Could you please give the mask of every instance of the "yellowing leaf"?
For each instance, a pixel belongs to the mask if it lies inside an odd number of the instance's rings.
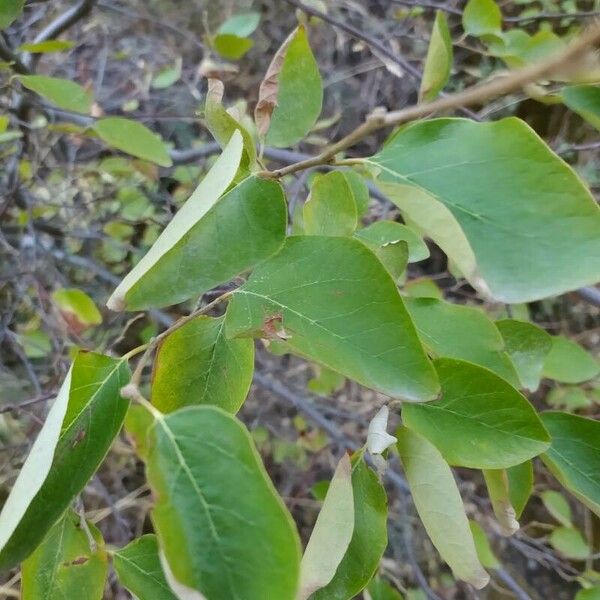
[[[448,26],[447,20],[443,11],[438,10],[436,14],[427,55],[419,94],[422,101],[429,101],[435,98],[446,84],[449,78],[452,66],[453,56],[452,42]]]
[[[68,318],[68,315],[72,315],[83,327],[87,326],[98,325],[102,323],[102,317],[95,304],[91,298],[84,291],[74,288],[67,289],[63,288],[52,292],[52,299],[61,312]]]
[[[345,453],[337,467],[328,489],[326,497],[306,547],[301,563],[299,592],[295,600],[306,600],[316,591],[326,586],[333,578],[339,565],[343,558],[350,543],[354,528],[354,502],[351,475],[351,466],[349,456]]]
[[[397,447],[418,513],[431,540],[443,559],[451,568],[454,576],[470,583],[477,589],[483,588],[489,581],[489,577],[479,561],[470,527],[458,489],[450,468],[436,448],[424,438],[402,426],[397,432],[398,443]]]
[[[98,136],[109,145],[135,157],[150,161],[164,167],[172,167],[172,162],[167,149],[162,139],[140,123],[121,117],[109,117],[98,120],[93,128]]]

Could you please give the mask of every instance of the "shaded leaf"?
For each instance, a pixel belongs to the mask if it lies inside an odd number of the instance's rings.
[[[86,114],[90,113],[92,102],[92,97],[85,89],[75,82],[66,79],[37,75],[20,75],[17,78],[22,85],[28,89],[38,94],[58,107],[65,110]]]
[[[352,475],[352,488],[354,500],[354,528],[349,546],[331,581],[323,588],[311,596],[311,600],[351,600],[370,582],[387,546],[387,502],[386,493],[376,474],[366,465],[363,455],[353,456]]]
[[[180,79],[181,75],[181,59],[173,66],[169,66],[164,68],[152,79],[151,86],[154,89],[166,89],[170,87]]]
[[[22,600],[71,600],[75,598],[85,598],[85,600],[102,600],[108,569],[108,561],[101,533],[90,523],[86,524],[93,537],[95,547],[91,547],[91,542],[80,524],[80,517],[69,510],[50,530],[42,542],[22,564]]]
[[[147,534],[133,541],[113,554],[113,565],[117,574],[120,584],[133,594],[140,600],[179,600],[168,584],[160,562],[158,543],[155,535]]]
[[[252,34],[257,28],[260,21],[260,13],[255,11],[251,11],[249,12],[234,14],[219,26],[217,33],[222,34],[232,34],[241,37],[246,37]]]
[[[530,497],[533,490],[533,484],[534,480],[533,471],[533,465],[531,461],[526,461],[523,463],[510,467],[506,469],[509,485],[509,495],[512,506],[514,507],[517,519],[520,517]]]
[[[495,37],[501,36],[502,30],[502,15],[500,9],[494,0],[469,0],[466,5],[463,13],[462,20],[463,27],[466,33],[475,36],[487,36],[491,35]]]
[[[373,242],[376,242],[381,245],[393,242],[404,241],[408,247],[408,262],[418,262],[427,258],[430,256],[429,249],[421,237],[413,230],[405,225],[392,221],[381,220],[375,222],[356,232],[356,237]]]
[[[121,117],[109,117],[98,120],[92,128],[100,138],[109,145],[135,157],[150,161],[164,167],[172,167],[172,162],[165,144],[161,138],[140,123]]]
[[[0,4],[0,29],[6,29],[21,13],[24,6],[25,0],[3,0]]]
[[[266,143],[278,147],[290,146],[301,140],[315,124],[321,111],[323,94],[322,83],[317,64],[310,48],[305,28],[301,25],[287,38],[275,55],[259,88],[259,96],[255,111],[255,121],[261,138],[266,138]]]
[[[438,357],[446,357],[464,360],[486,367],[505,379],[515,387],[519,387],[518,377],[511,361],[504,349],[504,342],[495,325],[481,309],[454,304],[431,298],[406,298],[405,304],[417,328],[420,338],[431,355]]]
[[[365,598],[365,600],[403,600],[402,595],[394,589],[391,586],[388,582],[379,577],[375,577],[368,587],[368,593],[370,597]]]
[[[540,495],[541,498],[544,505],[553,518],[563,526],[568,528],[573,527],[571,509],[566,499],[560,493],[553,490],[545,490]]]
[[[418,122],[400,129],[370,162],[380,173],[377,185],[398,207],[445,251],[469,282],[483,293],[507,303],[528,302],[595,283],[600,269],[600,209],[575,172],[555,155],[525,123],[514,117],[494,122],[478,123],[463,119],[436,119]]]
[[[424,436],[438,448],[444,457],[451,465],[485,469],[500,469],[516,465],[545,451],[549,446],[550,438],[535,410],[525,397],[503,380],[486,369],[466,362],[450,359],[439,359],[434,362],[440,380],[442,391],[441,399],[433,402],[418,404],[405,404],[401,412],[406,426]]]
[[[593,126],[600,131],[600,87],[587,85],[574,86],[567,87],[562,90],[561,95],[564,104],[574,111]]]
[[[446,17],[443,11],[437,10],[430,39],[428,51],[423,72],[419,94],[422,101],[430,101],[434,99],[446,84],[449,78],[452,66],[453,58],[452,42]]]
[[[357,225],[357,209],[352,189],[344,173],[338,171],[334,171],[326,174],[317,176],[312,186],[310,194],[303,208],[303,222],[305,234],[311,235],[351,236]]]
[[[267,598],[294,600],[297,587],[300,556],[299,542],[293,521],[271,483],[248,433],[238,420],[216,407],[197,406],[181,409],[157,420],[150,433],[151,442],[147,458],[147,477],[155,495],[155,504],[151,516],[161,548],[174,579],[182,585],[198,591],[212,600],[230,600],[237,597],[246,600],[263,600]]]
[[[600,363],[577,343],[563,336],[553,336],[551,349],[545,359],[543,371],[544,376],[563,383],[580,383],[588,380],[596,376],[600,373]]]
[[[254,335],[267,338],[277,321],[286,333],[285,344],[293,351],[391,396],[399,396],[412,400],[428,400],[435,397],[438,388],[434,370],[426,357],[407,312],[392,280],[383,267],[366,247],[353,238],[312,236],[291,236],[279,253],[256,268],[246,283],[235,292],[227,310],[226,331],[229,337]]]
[[[516,518],[516,509],[511,505],[509,490],[509,481],[507,471],[500,469],[484,470],[483,474],[493,510],[503,535],[509,536],[514,534],[519,528],[519,524]]]
[[[552,440],[551,446],[548,451],[541,456],[544,463],[561,484],[600,517],[600,422],[566,413],[555,411],[549,411],[541,414],[542,421],[550,433]]]
[[[478,557],[482,565],[487,569],[497,569],[501,567],[501,565],[490,546],[488,538],[482,527],[475,521],[469,519],[469,524],[475,545]]]
[[[70,370],[39,434],[0,513],[0,569],[11,568],[30,554],[85,486],[104,458],[121,426],[129,403],[120,396],[120,390],[127,382],[129,375],[127,362],[92,353],[79,353]]]
[[[567,558],[578,560],[584,560],[588,558],[591,553],[591,550],[580,532],[574,528],[566,527],[557,527],[550,535],[550,542],[554,548]]]
[[[185,406],[200,404],[210,404],[218,406],[229,412],[235,413],[243,403],[251,386],[254,364],[254,347],[251,339],[226,339],[224,332],[224,319],[199,316],[170,334],[161,344],[155,360],[152,384],[152,402],[162,413],[168,413]]]
[[[489,577],[479,561],[469,524],[457,486],[450,468],[436,448],[424,438],[404,427],[400,427],[397,432],[398,443],[397,447],[418,513],[431,540],[443,559],[450,567],[455,577],[468,582],[479,590],[489,582]]]
[[[510,357],[519,377],[522,386],[530,391],[534,391],[538,388],[541,377],[545,359],[552,346],[552,339],[550,335],[540,328],[528,322],[507,319],[498,321],[496,325],[504,341],[506,351]]]
[[[75,45],[75,41],[65,40],[48,40],[38,43],[27,43],[23,44],[17,48],[17,52],[42,53],[51,53],[58,52],[70,49]]]

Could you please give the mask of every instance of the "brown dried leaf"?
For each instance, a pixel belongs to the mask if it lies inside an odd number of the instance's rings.
[[[271,117],[274,109],[277,105],[277,100],[279,89],[279,77],[285,58],[287,50],[291,42],[300,28],[296,28],[283,43],[274,56],[260,85],[258,101],[256,105],[254,115],[258,133],[261,138],[265,137],[270,125]]]

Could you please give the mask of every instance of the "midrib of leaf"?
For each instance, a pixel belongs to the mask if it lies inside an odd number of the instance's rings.
[[[224,319],[222,319],[220,324],[218,330],[217,334],[215,338],[215,342],[212,346],[210,353],[210,358],[208,367],[206,373],[204,384],[204,388],[202,394],[202,398],[205,399],[206,397],[209,384],[216,357],[216,353],[217,343],[222,333],[224,324]]]
[[[233,600],[241,600],[238,595],[231,579],[231,573],[227,566],[229,562],[223,551],[220,541],[219,534],[214,524],[210,510],[210,506],[206,500],[202,491],[198,486],[180,449],[175,436],[172,431],[165,422],[165,417],[160,417],[157,420],[173,447],[180,466],[188,478],[199,499],[208,519],[210,531],[222,560],[226,566],[225,571],[230,591],[233,595]]]
[[[238,289],[236,293],[254,296],[270,302],[282,309],[290,311],[300,319],[313,325],[341,341],[360,353],[363,354],[364,350],[352,343],[349,338],[344,337],[328,329],[319,322],[314,320],[284,304],[281,303],[271,297],[243,289]],[[406,370],[403,375],[419,387],[423,388],[422,384],[412,377]],[[378,359],[383,355],[381,354],[370,354],[369,356],[374,359]],[[398,348],[404,348],[404,346],[396,346],[393,348],[388,349],[385,353]],[[394,365],[394,361],[384,360],[389,365]],[[290,290],[283,290],[277,293],[283,293]],[[363,334],[370,330],[365,330],[359,334]],[[339,318],[339,315],[335,315],[335,318]],[[320,361],[329,366],[324,361]],[[365,308],[362,305],[360,309]],[[316,283],[323,283],[321,282],[313,282]],[[335,370],[332,366],[331,368]]]
[[[173,594],[172,590],[168,587],[164,586],[163,582],[156,578],[153,572],[147,571],[143,569],[137,564],[128,558],[121,554],[120,553],[119,559],[127,563],[140,573],[150,578],[160,587],[171,594]],[[153,556],[150,552],[146,556]],[[142,557],[145,555],[137,555]]]

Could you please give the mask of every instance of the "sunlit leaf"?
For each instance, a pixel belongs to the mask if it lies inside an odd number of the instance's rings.
[[[38,94],[59,108],[69,111],[86,114],[90,112],[92,103],[92,97],[85,89],[78,84],[70,80],[60,78],[37,75],[21,75],[17,78],[23,86],[32,91]]]
[[[46,40],[46,41],[35,43],[27,43],[23,44],[17,49],[19,52],[40,53],[54,53],[70,49],[75,45],[75,41],[63,40]]]
[[[240,37],[236,35],[228,33],[224,33],[222,34],[218,34],[214,39],[214,46],[216,51],[223,57],[230,60],[238,60],[244,56],[254,45],[253,40],[245,37]]]
[[[226,339],[224,332],[224,320],[200,316],[173,332],[162,342],[155,360],[152,384],[152,403],[162,412],[167,413],[182,407],[197,404],[210,404],[218,406],[229,412],[235,413],[245,400],[252,381],[254,361],[254,349],[252,339]]]
[[[429,400],[436,396],[438,388],[435,373],[422,348],[410,319],[392,279],[372,253],[360,242],[351,238],[315,236],[293,236],[288,238],[282,250],[276,255],[256,268],[246,283],[236,290],[227,310],[226,331],[228,336],[242,336],[273,337],[278,328],[290,351],[297,353],[391,396],[417,400]]]
[[[550,438],[535,410],[526,398],[501,378],[487,370],[467,362],[450,359],[439,359],[434,362],[441,384],[441,399],[433,402],[416,404],[405,404],[401,412],[406,426],[424,436],[438,448],[444,457],[451,465],[485,469],[500,469],[516,465],[549,449]]]
[[[418,122],[400,129],[369,162],[380,172],[377,185],[398,207],[445,251],[469,282],[483,293],[507,303],[528,302],[596,283],[600,269],[600,208],[573,170],[556,156],[525,123],[514,117],[493,122],[479,123],[463,119],[436,119]]]
[[[84,291],[74,288],[62,288],[52,292],[52,299],[63,315],[69,319],[70,314],[79,323],[84,326],[98,325],[102,323],[102,317],[93,300]]]
[[[467,581],[479,590],[486,585],[490,578],[479,561],[469,524],[459,492],[451,470],[437,449],[424,438],[402,426],[397,432],[398,442],[397,447],[417,510],[429,537],[443,559],[450,567],[455,577]]]
[[[501,35],[502,31],[502,15],[500,9],[494,0],[469,0],[466,5],[463,13],[462,20],[463,27],[466,33],[475,36],[487,36],[491,35],[497,37]]]
[[[167,149],[162,139],[139,122],[121,117],[109,117],[98,120],[92,128],[100,138],[109,145],[130,155],[150,161],[164,167],[170,167],[172,162]]]

